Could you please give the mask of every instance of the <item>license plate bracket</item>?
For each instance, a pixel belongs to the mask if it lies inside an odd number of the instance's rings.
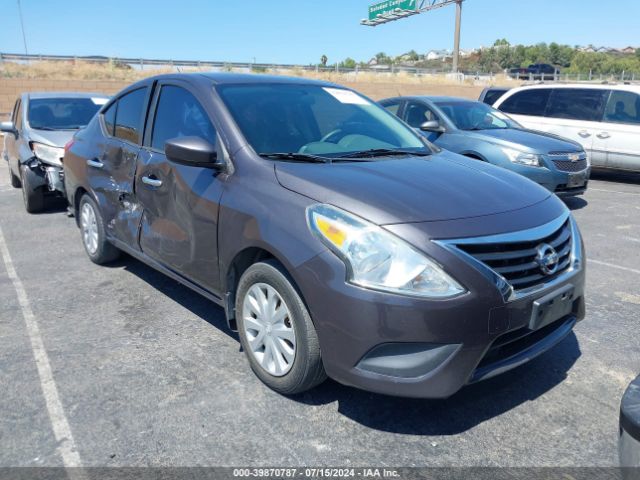
[[[538,299],[533,302],[532,312],[529,327],[532,330],[538,330],[571,313],[573,306],[575,286],[568,284],[558,290],[552,292]]]
[[[567,185],[568,188],[574,188],[584,186],[584,185],[586,181],[586,174],[585,172],[581,172],[579,173],[575,173],[569,174],[569,177]]]

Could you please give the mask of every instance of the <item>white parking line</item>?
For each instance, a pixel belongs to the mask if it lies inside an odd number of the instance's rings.
[[[609,263],[591,259],[587,259],[589,263],[593,263],[599,265],[608,267],[625,271],[637,274],[640,274],[640,270],[630,268],[617,265]]]
[[[595,188],[591,187],[593,188],[589,188],[589,190],[611,193],[621,194],[632,195],[640,195],[640,192],[627,192],[614,190],[602,189]]]
[[[82,467],[81,460],[59,397],[58,390],[53,377],[50,362],[42,339],[37,321],[30,306],[24,287],[16,272],[1,228],[0,229],[0,251],[6,268],[7,274],[13,284],[26,326],[36,364],[41,386],[55,437],[59,445],[58,450],[62,458],[65,467]]]

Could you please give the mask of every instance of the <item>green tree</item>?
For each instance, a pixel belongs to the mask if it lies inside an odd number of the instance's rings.
[[[323,54],[321,57],[320,61],[323,67],[326,67],[328,61],[328,57],[327,56]]]
[[[355,69],[357,65],[356,61],[349,57],[339,64],[340,68],[351,69]]]

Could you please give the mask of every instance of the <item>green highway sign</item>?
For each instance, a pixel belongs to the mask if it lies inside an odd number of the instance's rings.
[[[387,0],[374,4],[369,7],[369,20],[374,20],[380,15],[391,13],[398,9],[406,11],[415,11],[417,6],[416,5],[416,0]]]

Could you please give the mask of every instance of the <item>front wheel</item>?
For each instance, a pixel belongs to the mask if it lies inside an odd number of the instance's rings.
[[[120,251],[107,240],[105,232],[103,220],[96,203],[87,193],[80,199],[79,212],[79,224],[83,243],[86,253],[93,262],[100,265],[113,261],[119,257]]]
[[[289,276],[279,263],[274,261],[265,261],[253,265],[242,275],[238,287],[236,299],[236,312],[241,343],[252,369],[262,382],[277,392],[288,395],[300,393],[315,387],[327,378],[322,363],[317,334],[306,307]]]
[[[41,182],[38,182],[37,174],[28,167],[26,166],[20,167],[21,175],[21,181],[23,197],[25,208],[28,213],[37,213],[44,210],[45,203],[43,187],[42,187]]]

